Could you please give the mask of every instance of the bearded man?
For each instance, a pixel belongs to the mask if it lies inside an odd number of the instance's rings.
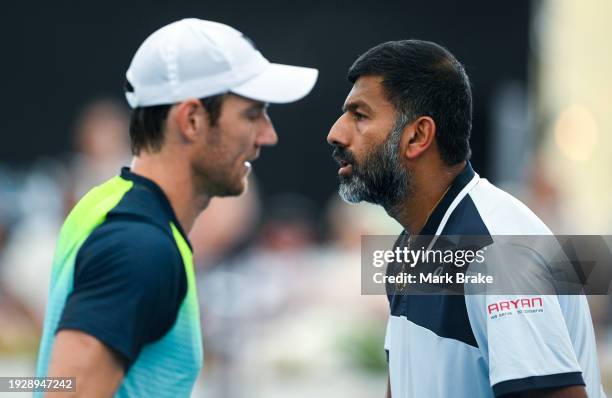
[[[343,112],[330,131],[326,141],[334,147],[333,156],[339,164],[340,196],[348,202],[367,201],[381,206],[404,227],[402,237],[421,235],[550,235],[550,230],[525,205],[478,176],[469,163],[470,153],[469,141],[472,122],[472,96],[469,80],[463,67],[449,51],[434,43],[415,39],[383,43],[372,48],[359,57],[349,69],[348,78],[353,86],[343,106]],[[505,317],[489,317],[487,306],[513,297],[478,295],[409,295],[396,293],[389,294],[390,314],[385,341],[389,367],[388,397],[401,398],[545,397],[558,398],[603,397],[592,323],[586,299],[583,295],[570,296],[552,295],[541,296],[544,311]]]

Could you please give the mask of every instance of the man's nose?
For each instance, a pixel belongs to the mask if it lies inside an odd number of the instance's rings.
[[[327,141],[330,145],[339,146],[348,146],[348,132],[345,123],[346,118],[346,114],[342,114],[337,120],[331,128],[327,136]]]
[[[268,116],[262,119],[262,123],[261,129],[258,135],[257,144],[260,146],[273,146],[277,144],[278,140],[278,136],[272,123]]]

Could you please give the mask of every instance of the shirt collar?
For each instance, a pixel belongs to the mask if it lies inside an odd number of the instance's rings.
[[[176,227],[189,247],[192,252],[193,249],[187,235],[184,231],[166,195],[161,188],[153,181],[145,177],[132,172],[129,167],[123,167],[120,174],[121,178],[131,181],[144,187],[157,197],[169,219]]]
[[[470,188],[465,189],[468,185],[472,186],[478,180],[478,176],[473,169],[469,160],[462,171],[455,177],[448,190],[442,199],[432,212],[421,232],[420,235],[434,235],[441,234],[440,227],[444,227],[448,218],[460,200],[466,195]]]

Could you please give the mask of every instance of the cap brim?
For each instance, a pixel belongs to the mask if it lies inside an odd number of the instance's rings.
[[[287,65],[270,63],[264,72],[237,87],[229,91],[247,98],[270,103],[288,103],[296,101],[304,97],[311,91],[317,81],[318,69]]]

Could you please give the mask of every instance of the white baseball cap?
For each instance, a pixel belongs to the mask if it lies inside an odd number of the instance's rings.
[[[201,98],[231,92],[255,100],[273,103],[286,103],[299,100],[309,93],[317,80],[318,70],[310,68],[271,63],[254,47],[250,41],[238,31],[229,26],[220,23],[192,18],[175,22],[161,28],[153,33],[144,41],[135,54],[126,75],[130,87],[125,96],[132,108],[175,103],[191,98]]]

